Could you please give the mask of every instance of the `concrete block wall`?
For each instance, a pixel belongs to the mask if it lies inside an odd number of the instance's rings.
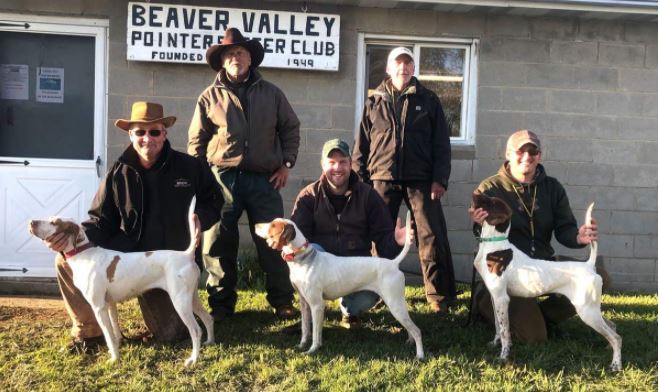
[[[525,18],[488,19],[482,42],[480,64],[477,151],[478,164],[490,167],[501,162],[507,137],[514,128],[527,128],[536,131],[543,141],[543,160],[549,174],[557,178],[564,184],[577,219],[581,224],[586,206],[591,200],[596,202],[595,216],[599,223],[601,252],[616,289],[654,291],[657,287],[657,54],[657,24],[587,20],[583,19]],[[586,250],[569,250],[557,244],[557,253],[585,256]],[[474,181],[484,173],[475,173]],[[515,25],[514,31],[505,26]]]
[[[292,170],[289,184],[282,192],[287,215],[299,189],[319,176],[320,147],[325,140],[336,137],[352,140],[356,127],[354,123],[355,105],[358,32],[406,36],[480,38],[478,73],[476,145],[454,148],[453,172],[449,190],[443,201],[458,280],[469,280],[475,243],[466,211],[471,193],[480,180],[494,173],[502,163],[506,139],[515,129],[528,128],[538,132],[544,144],[543,160],[549,174],[559,179],[567,189],[577,219],[582,222],[585,206],[591,201],[597,201],[595,215],[600,225],[601,251],[616,289],[657,291],[657,23],[617,20],[514,16],[478,13],[445,13],[422,10],[370,8],[309,4],[309,12],[341,14],[340,70],[336,72],[261,69],[264,77],[278,85],[286,94],[302,122],[300,150],[296,167]],[[176,149],[185,150],[188,127],[197,96],[215,77],[208,66],[133,62],[126,61],[126,23],[127,1],[61,2],[31,0],[29,8],[45,14],[108,18],[110,22],[109,37],[107,160],[113,163],[127,144],[126,134],[113,126],[114,120],[129,115],[131,102],[147,98],[164,104],[166,113],[178,116],[178,122],[169,130],[169,138]],[[224,7],[301,11],[298,2],[222,1]],[[558,253],[585,256],[586,250],[569,250],[557,245]],[[177,1],[167,3],[219,6],[203,0]],[[417,261],[412,255],[403,268],[418,271]],[[25,12],[29,9],[17,3],[2,10]],[[243,234],[245,247],[252,241]]]

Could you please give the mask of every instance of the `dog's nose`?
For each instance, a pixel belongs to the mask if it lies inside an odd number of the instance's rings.
[[[31,220],[28,223],[28,230],[32,235],[34,230],[37,224],[35,221]]]

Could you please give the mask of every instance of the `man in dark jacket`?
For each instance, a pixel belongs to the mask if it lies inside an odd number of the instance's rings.
[[[477,190],[491,197],[501,198],[511,207],[512,213],[509,241],[530,257],[547,260],[554,260],[554,250],[551,245],[552,233],[558,242],[569,248],[582,248],[591,242],[597,240],[597,225],[595,219],[579,227],[570,206],[566,191],[557,179],[546,175],[544,167],[540,164],[542,155],[540,140],[535,133],[527,130],[519,130],[511,135],[507,142],[506,159],[497,174],[482,181]],[[509,316],[512,335],[517,339],[526,342],[540,342],[547,340],[547,327],[553,328],[560,322],[576,314],[574,307],[566,297],[552,294],[545,299],[511,297],[509,308]],[[480,282],[474,291],[478,313],[492,324],[494,319],[490,295]],[[470,208],[469,212],[474,224],[474,233],[480,236],[480,228],[488,213],[483,210]],[[608,276],[598,268],[598,272],[608,284]]]
[[[197,225],[206,230],[218,221],[222,195],[207,164],[188,155],[172,149],[167,138],[167,128],[174,124],[176,117],[164,117],[162,105],[148,102],[135,102],[132,107],[131,119],[116,120],[115,125],[128,133],[131,143],[107,173],[96,194],[89,211],[89,219],[81,224],[90,242],[104,248],[125,252],[132,252],[164,249],[173,250],[185,250],[189,244],[190,232],[187,223],[187,213],[193,196],[197,197],[195,212]],[[73,322],[72,333],[74,339],[69,351],[84,351],[95,348],[104,341],[101,330],[89,305],[73,283],[72,273],[65,259],[60,255],[56,258],[57,278],[66,308]],[[188,337],[188,331],[176,312],[167,292],[160,289],[152,289],[137,297],[146,326],[155,339],[162,341],[175,341]],[[47,244],[53,250],[62,251],[66,244],[66,236],[57,235],[48,239]]]
[[[307,186],[298,194],[291,217],[306,238],[326,251],[339,256],[370,256],[373,242],[380,257],[395,258],[402,249],[405,241],[406,231],[399,223],[394,227],[383,201],[371,186],[359,181],[358,177],[351,169],[351,160],[348,144],[340,139],[332,139],[324,144],[321,157],[322,174],[319,180]],[[360,291],[341,298],[341,309],[343,314],[342,325],[347,328],[355,328],[360,325],[359,314],[375,305],[379,299],[378,295],[369,291]]]
[[[425,88],[414,76],[413,52],[403,46],[392,50],[388,56],[387,71],[389,78],[385,79],[365,104],[359,131],[353,151],[353,168],[365,182],[371,183],[387,204],[391,217],[395,219],[403,199],[412,213],[418,238],[419,255],[427,300],[434,312],[445,315],[456,296],[454,272],[446,225],[440,200],[448,186],[451,164],[451,150],[448,130],[442,107],[438,98],[433,92]]]
[[[235,27],[226,30],[221,44],[211,46],[206,53],[206,61],[217,72],[217,78],[199,97],[189,129],[188,153],[209,163],[223,192],[225,201],[219,223],[205,234],[203,250],[205,266],[209,274],[206,287],[209,294],[208,300],[215,320],[234,314],[237,298],[237,256],[239,244],[238,221],[244,210],[248,213],[249,229],[257,250],[259,264],[265,273],[267,297],[277,316],[290,319],[296,312],[292,306],[293,292],[288,269],[278,253],[268,247],[264,240],[254,234],[254,224],[283,216],[283,203],[279,190],[286,185],[289,171],[295,164],[299,145],[299,121],[282,91],[274,85],[264,80],[256,69],[263,59],[265,51],[258,40],[246,40]]]

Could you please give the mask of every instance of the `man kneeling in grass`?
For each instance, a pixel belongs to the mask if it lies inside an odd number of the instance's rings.
[[[322,174],[318,180],[304,188],[297,196],[291,218],[309,241],[317,247],[338,256],[371,256],[371,244],[375,243],[378,256],[393,259],[399,254],[405,242],[406,230],[399,222],[395,228],[383,200],[371,186],[360,181],[356,173],[351,170],[351,157],[348,144],[340,139],[326,141],[322,150],[321,161]],[[379,300],[379,295],[370,291],[360,291],[341,298],[342,326],[349,329],[360,328],[360,314],[373,307]]]

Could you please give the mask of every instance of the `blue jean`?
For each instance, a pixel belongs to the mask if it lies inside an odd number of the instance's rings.
[[[362,290],[343,296],[340,300],[340,306],[342,314],[346,316],[357,316],[375,306],[380,299],[379,295],[372,291]],[[326,252],[319,244],[313,243],[310,245],[316,250],[322,252]]]

